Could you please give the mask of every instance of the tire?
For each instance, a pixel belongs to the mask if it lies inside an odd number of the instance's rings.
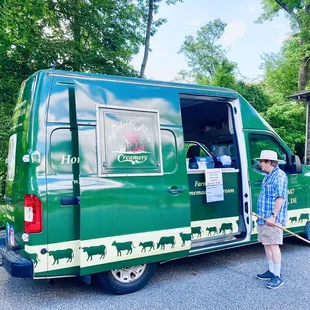
[[[127,268],[118,269],[100,273],[97,275],[100,285],[105,289],[112,293],[119,295],[123,294],[127,294],[135,292],[143,288],[150,280],[155,272],[157,268],[157,264],[147,264],[134,266]]]

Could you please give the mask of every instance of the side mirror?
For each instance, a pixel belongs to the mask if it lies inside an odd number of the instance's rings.
[[[252,161],[251,159],[252,167],[254,170],[258,170],[256,171],[262,172],[261,166],[259,165],[259,161],[255,159],[252,159]]]
[[[298,155],[292,155],[292,162],[291,169],[292,173],[297,173],[297,174],[302,172],[302,165],[300,159]]]

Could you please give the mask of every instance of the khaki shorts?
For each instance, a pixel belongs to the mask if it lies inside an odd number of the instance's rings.
[[[257,226],[258,236],[258,241],[262,243],[264,245],[282,245],[283,243],[283,231],[280,229],[274,226],[269,226],[266,224],[264,225],[259,225]],[[277,223],[277,225],[281,225],[282,226],[281,224]]]

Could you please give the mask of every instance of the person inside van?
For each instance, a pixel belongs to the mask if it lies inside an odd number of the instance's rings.
[[[268,270],[261,274],[257,274],[257,278],[261,280],[267,280],[267,288],[273,289],[277,289],[283,285],[284,283],[280,273],[281,267],[281,253],[279,245],[283,245],[283,231],[279,228],[273,225],[275,223],[281,226],[285,226],[286,224],[288,204],[288,180],[286,175],[278,166],[278,162],[277,153],[271,150],[262,150],[259,158],[257,158],[262,169],[266,174],[262,183],[262,188],[258,198],[257,209],[258,216],[259,215],[267,220],[257,219],[258,241],[263,244],[268,262]]]

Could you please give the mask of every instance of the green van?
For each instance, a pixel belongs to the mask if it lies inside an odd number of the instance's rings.
[[[133,292],[143,287],[151,278],[157,266],[161,262],[257,242],[256,219],[250,215],[255,209],[264,174],[255,160],[263,149],[271,149],[277,152],[281,168],[287,173],[289,184],[289,229],[298,234],[306,233],[309,240],[309,205],[310,167],[301,164],[299,159],[245,99],[231,89],[190,85],[139,79],[51,70],[41,70],[23,82],[13,117],[9,143],[8,166],[5,197],[7,223],[2,252],[3,267],[14,277],[30,277],[34,279],[43,279],[63,277],[81,277],[84,282],[90,283],[92,275],[96,275],[103,286],[118,295]]]

